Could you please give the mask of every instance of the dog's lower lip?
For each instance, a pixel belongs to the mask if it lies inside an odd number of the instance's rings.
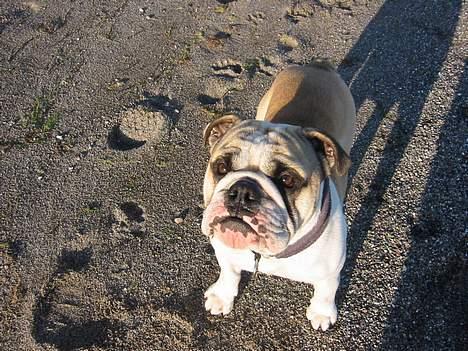
[[[237,217],[225,217],[219,222],[222,226],[227,227],[228,227],[233,230],[240,232],[245,236],[249,233],[253,233],[256,234],[256,233],[252,227],[247,223],[241,219]]]

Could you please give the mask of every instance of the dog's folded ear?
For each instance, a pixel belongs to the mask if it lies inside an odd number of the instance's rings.
[[[234,126],[241,122],[241,120],[238,116],[233,114],[229,114],[221,117],[213,121],[207,125],[204,131],[203,135],[205,146],[209,146],[211,150],[211,148],[223,137],[226,132]]]
[[[342,176],[346,174],[351,165],[351,161],[349,156],[342,148],[334,138],[319,130],[312,128],[304,128],[303,131],[307,139],[309,139],[316,150],[324,155],[327,161],[331,171],[335,171],[337,175]]]

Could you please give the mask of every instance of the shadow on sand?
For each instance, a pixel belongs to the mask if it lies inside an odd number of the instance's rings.
[[[398,116],[390,132],[374,177],[349,230],[348,245],[348,257],[338,298],[341,303],[349,287],[351,274],[383,198],[419,122],[423,108],[447,56],[461,11],[462,1],[388,0],[382,6],[343,61],[338,70],[341,75],[351,87],[357,110],[369,99],[377,106],[357,137],[351,155],[354,165],[350,172],[350,180],[354,177],[373,138],[391,107],[398,106]],[[434,159],[421,203],[420,221],[411,227],[412,245],[406,261],[417,263],[405,265],[407,269],[402,277],[382,340],[382,350],[399,349],[423,350],[449,348],[453,349],[458,341],[456,335],[463,335],[463,324],[461,271],[463,267],[463,244],[459,243],[449,251],[443,253],[443,265],[428,265],[429,261],[435,259],[432,247],[455,231],[450,242],[457,243],[463,235],[463,231],[450,216],[463,217],[463,202],[458,202],[463,191],[452,181],[447,184],[447,179],[463,175],[463,169],[452,169],[453,175],[446,174],[448,160],[454,159],[453,151],[459,153],[463,145],[462,133],[458,132],[459,138],[454,140],[450,133],[458,128],[464,117],[456,115],[467,112],[456,111],[461,102],[455,99],[440,136],[438,152]],[[467,95],[465,70],[464,82],[460,84],[458,93]],[[438,314],[431,314],[431,308],[436,305],[445,306],[445,314],[438,308]],[[446,197],[448,205],[440,208],[439,196]],[[444,294],[445,289],[453,289],[452,294]],[[452,212],[449,216],[445,212],[451,205]]]

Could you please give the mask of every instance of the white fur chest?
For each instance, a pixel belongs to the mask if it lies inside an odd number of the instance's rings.
[[[346,242],[347,227],[340,201],[334,186],[331,186],[332,204],[331,213],[328,224],[321,236],[313,245],[301,252],[288,258],[279,259],[262,257],[259,262],[258,267],[258,271],[269,275],[274,275],[297,281],[309,283],[314,283],[340,271],[344,263]],[[255,268],[255,256],[253,252],[249,250],[238,250],[227,247],[217,239],[213,238],[211,242],[214,248],[219,262],[225,262],[239,271],[246,271],[253,272]]]

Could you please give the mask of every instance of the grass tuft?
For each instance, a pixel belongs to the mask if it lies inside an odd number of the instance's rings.
[[[30,112],[25,116],[24,127],[32,127],[37,132],[43,133],[47,133],[56,128],[59,120],[59,113],[51,113],[52,104],[45,96],[41,96],[35,98],[33,105]]]

